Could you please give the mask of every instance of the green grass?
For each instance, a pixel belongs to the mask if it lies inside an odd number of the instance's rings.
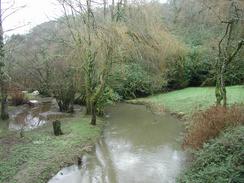
[[[172,112],[178,112],[176,113],[182,112],[188,115],[193,113],[195,111],[201,109],[205,109],[210,106],[215,104],[216,99],[215,98],[215,89],[212,87],[190,87],[192,88],[188,88],[171,92],[157,95],[144,98],[137,99],[130,101],[133,103],[149,103],[162,106]],[[244,103],[244,86],[230,86],[232,87],[227,87],[227,100],[228,104],[240,103]]]
[[[62,121],[62,128],[64,135],[56,137],[53,135],[51,123],[33,131],[25,132],[24,138],[20,138],[20,134],[12,132],[0,138],[0,182],[3,183],[7,182],[10,183],[34,183],[32,182],[39,183],[47,182],[49,178],[53,176],[60,168],[76,162],[78,156],[81,156],[85,148],[83,148],[89,144],[93,144],[99,136],[103,125],[103,121],[98,121],[98,125],[94,127],[89,124],[90,119],[83,116],[78,116],[74,118],[67,118]]]

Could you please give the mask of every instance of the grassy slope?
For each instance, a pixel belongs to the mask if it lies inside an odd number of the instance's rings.
[[[195,88],[188,88],[171,92],[148,97],[147,98],[143,98],[132,100],[132,102],[141,102],[150,103],[162,106],[169,110],[173,112],[182,112],[186,114],[190,114],[195,111],[199,109],[204,109],[210,106],[215,104],[215,89],[212,87],[197,87]],[[230,86],[232,87],[227,87],[227,99],[229,104],[240,103],[244,103],[244,86]]]
[[[23,183],[41,183],[45,182],[62,167],[67,165],[76,161],[77,157],[85,150],[84,146],[94,142],[100,134],[102,126],[101,120],[96,127],[90,126],[88,118],[79,115],[71,119],[64,119],[62,122],[62,129],[65,134],[56,138],[52,132],[52,128],[51,124],[46,125],[38,129],[25,133],[25,137],[21,139],[18,133],[14,133],[4,134],[4,136],[0,137],[0,182],[16,183],[14,182]]]

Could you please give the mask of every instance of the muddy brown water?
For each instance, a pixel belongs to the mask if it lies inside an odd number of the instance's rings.
[[[43,98],[42,100],[33,102],[33,105],[24,105],[19,107],[11,113],[8,127],[9,129],[14,131],[23,129],[24,130],[31,130],[39,127],[50,121],[51,121],[65,117],[70,115],[69,114],[58,112],[59,110],[55,100],[51,98]]]
[[[180,148],[179,138],[183,128],[182,123],[167,113],[158,115],[154,114],[144,106],[140,105],[123,104],[119,104],[108,109],[107,108],[108,118],[107,117],[108,124],[104,131],[103,136],[96,144],[95,148],[95,152],[84,155],[82,160],[83,164],[80,168],[75,165],[62,169],[58,174],[51,179],[48,183],[174,183],[177,177],[185,165],[186,155]]]
[[[43,103],[35,104],[37,106],[32,106],[26,105],[22,106],[15,111],[11,114],[11,118],[9,124],[9,129],[12,130],[18,130],[22,129],[26,130],[30,130],[38,127],[41,126],[46,123],[46,119],[41,117],[40,113],[49,111],[51,107],[51,102],[47,102]]]

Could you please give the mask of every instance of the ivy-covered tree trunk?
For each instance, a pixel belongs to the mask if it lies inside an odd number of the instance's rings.
[[[8,101],[7,97],[8,99],[7,90],[5,84],[3,84],[2,80],[1,83],[1,119],[3,120],[7,120],[9,118],[8,109]]]
[[[223,98],[222,95],[221,89],[220,78],[219,74],[217,74],[216,81],[215,93],[216,99],[216,105],[221,105],[221,102]]]
[[[227,24],[226,25],[225,33],[220,41],[219,40],[218,47],[218,57],[216,65],[216,91],[215,89],[216,101],[217,105],[221,105],[222,100],[223,102],[223,106],[226,107],[227,105],[227,99],[225,83],[225,74],[229,64],[233,61],[241,49],[244,44],[244,40],[242,36],[240,37],[239,38],[237,34],[235,34],[235,29],[238,28],[238,24],[240,23],[241,17],[239,5],[234,1],[232,1],[230,5],[229,10],[230,14],[228,19],[224,21],[222,19],[221,23]]]
[[[92,103],[91,106],[91,116],[92,114],[91,121],[91,125],[96,125],[96,107],[95,103]]]
[[[9,118],[8,111],[8,101],[7,96],[8,98],[7,91],[7,77],[3,70],[4,66],[4,56],[5,58],[4,49],[4,44],[3,37],[4,31],[3,33],[2,16],[2,1],[0,0],[0,72],[1,96],[1,119],[4,120],[8,119]]]
[[[96,87],[97,83],[96,78],[96,70],[95,65],[96,51],[93,50],[92,46],[92,40],[91,38],[94,31],[94,19],[91,6],[91,0],[86,0],[87,10],[87,21],[86,25],[87,31],[88,47],[87,54],[85,70],[86,78],[86,100],[87,114],[92,115],[91,120],[91,125],[96,125],[96,109],[95,100],[93,99],[96,92]]]
[[[9,118],[8,109],[8,105],[7,92],[5,87],[4,84],[1,84],[1,119],[3,120],[7,120]]]
[[[216,86],[215,91],[216,99],[216,103],[217,105],[221,105],[222,100],[223,102],[223,106],[226,107],[227,105],[227,95],[225,83],[225,78],[224,78],[226,67],[226,61],[220,61],[221,65],[219,65],[217,69],[216,80]]]
[[[92,115],[91,124],[96,126],[96,115],[97,103],[104,91],[105,85],[105,81],[107,80],[108,74],[112,64],[112,50],[113,48],[112,43],[115,41],[109,39],[110,33],[109,35],[109,30],[105,29],[98,29],[96,25],[95,17],[92,11],[92,0],[86,0],[86,5],[84,5],[86,13],[80,12],[79,14],[84,21],[85,26],[80,33],[80,28],[75,32],[69,27],[68,27],[72,35],[72,38],[75,43],[77,50],[84,50],[82,54],[78,53],[80,59],[82,64],[81,68],[83,69],[85,80],[85,90],[86,104],[87,110],[86,108],[86,113]],[[103,66],[101,66],[102,62],[98,64],[98,59],[96,56],[100,49],[97,48],[96,39],[100,39],[104,41],[103,48],[106,52],[106,57],[105,62]],[[64,9],[65,13],[67,13],[67,10],[65,6],[73,12],[77,12],[77,10],[73,7],[71,3],[63,1],[62,5]],[[115,16],[114,12],[115,4],[114,0],[112,2],[111,12],[112,20],[113,20]],[[69,16],[65,15],[68,25],[69,23]],[[104,6],[106,10],[106,6],[107,0],[104,0]],[[73,15],[73,20],[77,19],[77,15]],[[104,30],[105,31],[100,33],[99,34],[100,30]]]
[[[225,75],[226,63],[227,62],[223,61],[221,69],[221,88],[223,100],[223,106],[226,107],[227,105],[227,97],[226,93],[225,80]]]
[[[90,99],[89,101],[88,96],[86,96],[87,100],[86,98],[86,113],[87,115],[91,115],[92,111],[91,113],[91,108]]]

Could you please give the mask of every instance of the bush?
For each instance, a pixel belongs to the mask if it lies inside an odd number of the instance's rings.
[[[244,183],[244,177],[243,175],[244,171],[244,136],[244,126],[238,126],[233,129],[229,129],[218,138],[217,139],[213,139],[208,143],[204,145],[203,149],[194,152],[195,161],[192,164],[189,169],[182,173],[182,177],[179,178],[178,182],[181,183],[206,183],[204,182],[211,183]]]
[[[27,101],[24,93],[22,93],[22,91],[14,89],[15,90],[13,90],[10,92],[11,104],[15,106],[21,105],[26,103],[26,101]]]
[[[181,57],[178,60],[174,58],[172,60],[168,60],[167,65],[167,69],[165,75],[168,82],[167,87],[169,89],[178,89],[183,88],[189,86],[193,87],[198,86],[215,86],[215,68],[214,70],[215,64],[215,59],[216,55],[205,46],[199,46],[197,47],[193,47],[188,53],[185,57]],[[243,73],[244,67],[244,62],[240,61],[244,59],[240,56],[231,63],[233,64],[228,65],[228,68],[225,73],[225,77],[226,85],[234,85],[243,84],[244,72]]]
[[[207,50],[204,48],[198,47],[194,47],[191,52],[190,52],[186,58],[185,65],[185,70],[188,80],[188,86],[197,86],[206,85],[206,81],[212,80],[210,84],[213,85],[214,85],[213,77],[211,71],[213,68],[211,58],[212,60],[211,55],[208,54],[208,50]]]
[[[244,123],[244,118],[243,107],[237,106],[235,105],[229,108],[225,108],[221,106],[215,106],[211,107],[205,111],[200,112],[196,113],[193,117],[193,122],[190,126],[184,140],[183,146],[186,147],[191,147],[196,149],[202,147],[203,144],[212,138],[214,138],[223,130],[227,127],[232,126],[234,126],[238,124]]]
[[[227,85],[233,85],[244,84],[244,61],[243,63],[244,56],[240,57],[237,57],[232,64],[230,64],[225,74],[226,82]]]
[[[105,115],[104,114],[104,107],[109,104],[114,104],[112,103],[117,102],[122,99],[121,98],[117,93],[113,91],[114,90],[108,87],[106,87],[102,95],[99,99],[97,103],[97,113],[101,116]]]
[[[57,102],[59,107],[60,112],[73,112],[73,106],[75,98],[76,90],[76,88],[74,82],[74,72],[72,69],[68,68],[69,69],[63,69],[60,73],[56,72],[56,78],[52,85],[52,91],[53,95]]]
[[[190,86],[199,86],[209,84],[210,81],[210,85],[214,85],[214,81],[212,71],[213,69],[212,64],[211,57],[212,56],[208,55],[208,50],[199,46],[200,47],[193,47],[189,53],[188,51],[186,56],[182,56],[177,59],[173,58],[168,60],[167,65],[167,69],[165,73],[165,77],[167,81],[167,88],[170,90],[179,89],[184,88]]]
[[[182,58],[178,60],[171,60],[167,62],[167,68],[165,74],[165,79],[167,82],[167,89],[170,90],[181,89],[187,87],[189,84],[189,80],[187,75],[186,68],[184,64],[185,64],[185,58]]]
[[[122,66],[123,68],[122,70],[120,66],[120,68],[116,69],[111,79],[110,85],[114,90],[117,93],[123,98],[126,99],[130,99],[149,95],[153,93],[153,91],[157,90],[152,77],[150,75],[141,65],[134,63],[129,64],[131,65],[126,65]],[[160,89],[160,86],[156,86],[159,87]]]

